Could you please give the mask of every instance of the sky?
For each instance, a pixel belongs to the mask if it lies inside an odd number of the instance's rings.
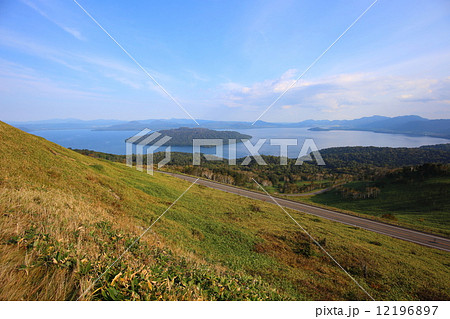
[[[297,78],[372,4],[373,0],[245,1],[136,1],[76,0],[115,39],[116,43],[73,1],[43,0],[0,0],[0,121],[27,121],[59,118],[135,120],[157,118],[188,118],[216,120],[255,121],[288,87],[293,86],[259,119],[270,122],[296,122],[309,119],[350,119],[374,115],[394,116],[414,114],[433,119],[450,117],[450,0],[380,0],[296,82]],[[177,101],[178,106],[161,88]],[[132,60],[119,46],[131,54]]]

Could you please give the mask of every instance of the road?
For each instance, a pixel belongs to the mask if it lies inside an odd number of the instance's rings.
[[[348,225],[357,227],[414,243],[450,252],[450,239],[397,226],[384,223],[361,217],[355,216],[297,202],[290,200],[278,198],[274,199],[282,206],[291,209]],[[214,181],[199,179],[196,184],[246,197],[267,202],[274,203],[273,199],[265,194],[218,183]],[[197,178],[189,176],[173,173],[159,171],[159,172],[192,182]]]

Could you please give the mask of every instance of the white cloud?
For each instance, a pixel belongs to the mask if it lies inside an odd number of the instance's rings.
[[[43,17],[50,21],[56,25],[60,28],[65,31],[79,40],[85,40],[85,38],[81,33],[80,31],[73,27],[69,27],[65,25],[53,18],[48,15],[47,13],[37,6],[35,2],[33,2],[26,0],[21,0],[22,2],[23,3],[38,13]]]
[[[413,113],[422,115],[444,113],[450,99],[450,78],[407,78],[399,76],[392,76],[375,72],[357,73],[341,74],[304,81],[298,81],[265,116],[266,120],[284,120],[291,121],[304,119],[303,116],[308,116],[316,118],[327,118],[331,112],[335,118],[349,118],[377,114],[388,115],[392,116]],[[220,99],[225,106],[247,110],[258,110],[255,114],[264,110],[285,90],[291,85],[298,75],[295,70],[288,70],[279,79],[261,81],[249,86],[245,86],[234,83],[228,83],[222,86],[223,92]]]
[[[17,63],[2,59],[0,59],[0,91],[4,94],[19,94],[24,95],[32,93],[36,95],[52,97],[59,96],[57,97],[63,96],[66,98],[80,98],[99,99],[106,97],[96,92],[81,89],[78,87],[55,82],[48,78],[42,76],[34,69]]]
[[[139,67],[124,57],[124,61],[115,59],[105,56],[88,55],[40,44],[31,39],[4,29],[0,29],[0,45],[7,46],[24,53],[46,60],[51,61],[77,72],[90,73],[95,78],[102,76],[107,79],[111,79],[133,89],[153,89],[154,83],[152,86],[146,85],[149,79]],[[169,76],[152,69],[147,69],[148,72],[159,81],[169,82],[173,79]]]

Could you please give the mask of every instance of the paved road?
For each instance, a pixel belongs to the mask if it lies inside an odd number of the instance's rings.
[[[434,248],[450,252],[450,240],[442,237],[413,230],[384,223],[364,218],[317,207],[285,199],[277,198],[275,199],[281,206],[327,219],[349,225],[361,228],[407,241]],[[226,185],[207,180],[199,179],[197,184],[227,192],[239,195],[258,200],[274,203],[272,199],[265,194]],[[197,178],[189,176],[159,171],[163,173],[192,182]]]

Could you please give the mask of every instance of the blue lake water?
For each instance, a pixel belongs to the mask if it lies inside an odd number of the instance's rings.
[[[251,141],[253,145],[260,139],[266,139],[266,141],[259,150],[260,155],[271,155],[278,156],[280,153],[280,147],[275,145],[270,145],[270,139],[283,139],[292,138],[297,139],[297,146],[288,146],[288,156],[295,159],[298,155],[305,139],[312,139],[319,149],[334,147],[351,146],[405,147],[417,147],[425,145],[429,145],[449,143],[450,140],[446,139],[422,136],[410,136],[399,134],[390,134],[356,131],[310,131],[306,128],[265,128],[263,129],[247,129],[237,130],[241,133],[251,135],[252,137]],[[44,138],[65,147],[80,149],[88,149],[107,153],[118,154],[125,154],[125,140],[138,132],[132,131],[103,131],[81,130],[50,130],[48,131],[36,131],[31,133]],[[241,143],[236,144],[236,157],[239,158],[249,155],[249,150]],[[177,152],[185,152],[192,153],[192,147],[188,146],[182,146],[178,147],[172,146],[172,151]],[[215,154],[215,148],[202,148],[202,153]],[[228,158],[228,145],[224,145],[224,157]],[[163,151],[164,147],[160,149]]]

